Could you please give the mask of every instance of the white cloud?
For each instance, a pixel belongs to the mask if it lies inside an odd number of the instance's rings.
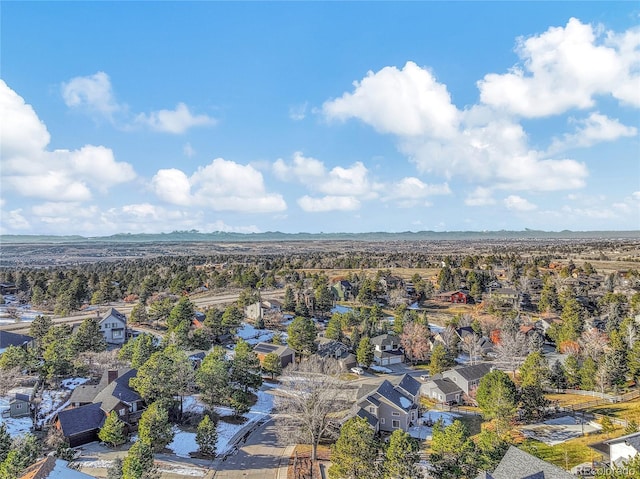
[[[174,110],[163,109],[146,113],[132,114],[126,104],[119,103],[114,94],[109,76],[103,72],[97,72],[96,74],[82,77],[75,77],[68,82],[62,83],[61,89],[63,98],[68,107],[80,110],[106,118],[126,130],[131,129],[137,125],[141,125],[155,131],[176,134],[181,134],[193,127],[202,126],[211,126],[216,124],[216,119],[204,114],[193,114],[185,103],[179,102]],[[115,118],[117,112],[119,118]]]
[[[86,201],[92,197],[92,187],[105,194],[113,186],[130,181],[136,177],[135,172],[130,164],[116,161],[111,150],[102,146],[85,145],[78,150],[60,150],[50,151],[46,149],[50,139],[49,133],[32,108],[4,82],[0,81],[0,111],[3,126],[0,156],[3,185],[23,196],[62,201]]]
[[[593,107],[595,95],[608,95],[635,106],[640,106],[640,91],[637,87],[639,81],[638,66],[640,62],[640,29],[635,28],[620,35],[609,33],[605,36],[601,34],[590,24],[584,24],[572,17],[565,27],[552,27],[542,34],[528,38],[518,38],[516,51],[523,63],[505,74],[487,74],[478,84],[481,102],[524,117],[540,117],[559,114],[573,108],[585,109]]]
[[[268,193],[265,187],[262,174],[250,165],[242,165],[218,157],[205,167],[201,167],[189,177],[179,169],[165,169],[159,170],[152,180],[152,187],[157,196],[169,203],[184,206],[202,206],[217,211],[229,211],[261,213],[282,211],[286,209],[286,203],[280,194]]]
[[[62,95],[66,105],[71,108],[75,108],[84,109],[90,112],[96,112],[110,119],[114,113],[127,107],[119,105],[116,101],[113,93],[109,76],[103,72],[97,72],[96,74],[83,77],[76,77],[67,82],[62,84]]]
[[[592,112],[587,119],[572,121],[578,125],[574,134],[565,134],[562,139],[555,139],[549,149],[550,154],[576,147],[588,147],[601,142],[612,141],[622,137],[629,137],[637,135],[637,128],[623,125],[616,119],[612,119],[597,112]]]
[[[618,218],[618,215],[609,207],[601,207],[579,208],[572,207],[564,205],[561,210],[565,217],[582,217],[591,219],[608,220]]]
[[[327,118],[343,120],[357,118],[373,127],[381,133],[390,133],[400,136],[419,136],[426,135],[444,139],[455,133],[458,121],[458,111],[452,103],[446,86],[438,82],[430,72],[409,61],[401,71],[392,66],[385,67],[376,73],[369,71],[366,77],[359,81],[354,82],[354,93],[344,93],[341,97],[324,103],[323,112]]]
[[[295,121],[299,121],[303,120],[306,116],[308,106],[308,102],[305,102],[299,105],[291,106],[289,109],[289,118]]]
[[[5,221],[9,228],[8,229],[9,231],[14,230],[28,230],[31,226],[29,222],[22,214],[22,209],[16,209],[8,212],[3,222]]]
[[[149,126],[152,130],[176,134],[181,134],[190,128],[197,126],[215,125],[216,121],[212,118],[203,114],[197,115],[193,115],[185,103],[178,103],[175,110],[159,110],[148,114],[141,113],[136,118],[136,123]]]
[[[439,184],[426,184],[419,179],[414,177],[406,177],[389,185],[385,189],[386,194],[383,198],[383,201],[396,201],[398,206],[406,208],[416,206],[420,204],[424,206],[429,206],[430,202],[424,202],[425,198],[436,195],[450,195],[451,191],[447,183]]]
[[[488,188],[478,187],[469,194],[465,200],[465,204],[469,206],[486,206],[495,204],[496,202],[492,195],[493,195],[492,190]]]
[[[531,211],[537,209],[536,205],[521,197],[516,195],[510,195],[504,199],[504,203],[508,210],[513,210],[522,212]]]
[[[298,199],[298,204],[304,211],[316,213],[317,212],[342,211],[352,211],[360,208],[360,203],[358,199],[352,196],[326,196],[319,198],[314,198],[306,195]]]

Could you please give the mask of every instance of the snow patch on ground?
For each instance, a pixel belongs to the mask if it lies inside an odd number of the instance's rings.
[[[0,423],[4,423],[11,437],[22,435],[30,432],[32,425],[32,421],[29,416],[20,418],[3,417],[0,413]],[[0,411],[9,410],[9,398],[2,397],[4,398],[0,398]]]
[[[412,437],[423,440],[432,439],[433,427],[438,420],[442,420],[442,422],[445,427],[451,425],[457,417],[461,417],[457,414],[456,414],[434,410],[430,410],[423,413],[423,414],[418,420],[418,425],[409,428],[409,433]],[[431,426],[427,425],[431,423]]]
[[[89,378],[68,378],[70,379],[65,379],[61,381],[61,383],[62,387],[68,390],[73,390],[78,386],[83,384],[89,381]]]
[[[392,373],[392,370],[383,366],[372,365],[371,364],[370,369],[376,372],[383,373]]]
[[[176,456],[186,458],[191,458],[190,453],[198,451],[199,447],[195,440],[196,436],[196,433],[183,431],[176,427],[174,427],[175,436],[172,442],[166,447],[173,451]]]
[[[553,446],[583,435],[592,433],[601,429],[601,425],[593,422],[581,422],[580,418],[575,418],[571,416],[563,416],[556,418],[550,419],[541,423],[522,426],[520,430],[526,437],[535,439],[545,443],[545,444]]]
[[[264,329],[258,329],[247,323],[243,323],[241,329],[238,330],[237,335],[248,343],[254,345],[260,342],[267,342],[272,340],[275,331]]]

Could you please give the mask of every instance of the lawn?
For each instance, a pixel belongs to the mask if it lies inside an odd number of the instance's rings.
[[[623,403],[607,404],[587,409],[584,411],[600,414],[607,415],[630,421],[633,420],[640,425],[640,398]]]
[[[586,403],[595,400],[600,399],[596,397],[579,395],[572,394],[556,393],[546,394],[545,393],[545,397],[549,400],[553,402],[557,401],[559,406],[572,406],[577,404]]]

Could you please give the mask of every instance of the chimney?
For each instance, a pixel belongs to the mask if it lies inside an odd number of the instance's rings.
[[[118,371],[116,370],[108,370],[107,375],[107,384],[109,384],[116,380],[118,377]]]

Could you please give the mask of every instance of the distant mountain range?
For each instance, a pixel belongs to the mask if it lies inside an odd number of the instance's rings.
[[[426,231],[412,232],[408,231],[395,233],[385,232],[353,233],[284,233],[280,232],[244,233],[219,232],[203,233],[196,231],[175,231],[170,233],[148,234],[119,234],[98,237],[39,235],[0,235],[0,244],[51,243],[119,243],[186,242],[264,242],[287,241],[362,241],[366,242],[385,241],[403,241],[442,240],[446,241],[465,240],[495,240],[506,239],[510,240],[525,239],[531,240],[540,239],[640,239],[640,230],[632,231],[571,231],[567,230],[555,232],[526,229],[522,231],[458,231],[444,232]]]

